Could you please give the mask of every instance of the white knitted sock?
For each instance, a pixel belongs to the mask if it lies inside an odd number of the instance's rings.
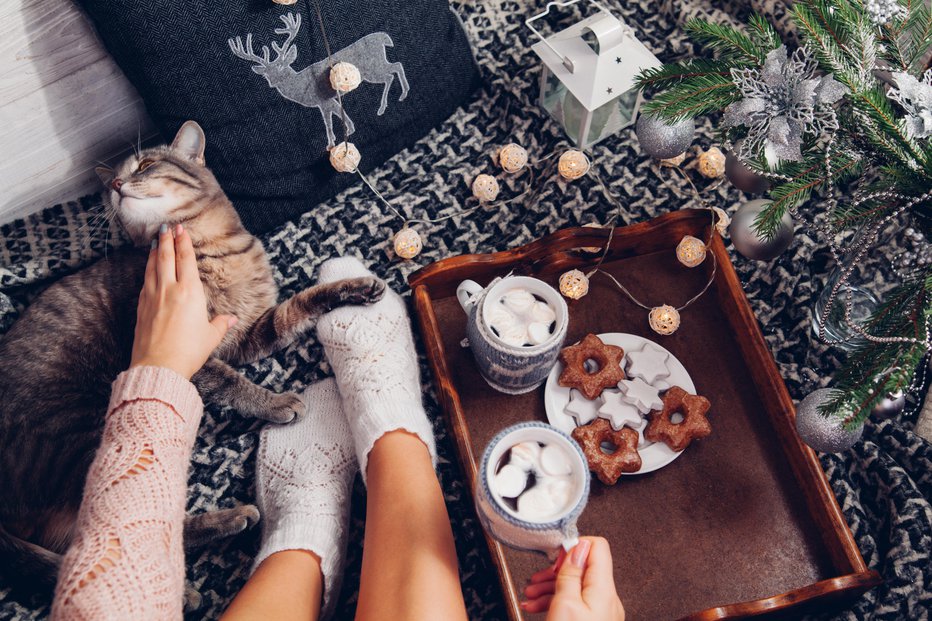
[[[335,374],[354,441],[364,482],[368,455],[376,441],[388,431],[404,430],[416,435],[423,441],[436,465],[436,453],[433,430],[423,407],[417,357],[405,304],[398,294],[387,288],[384,298],[370,306],[343,306],[324,315],[317,322],[317,334]],[[319,282],[326,283],[342,279],[373,275],[353,256],[327,260],[320,268]]]
[[[352,481],[357,471],[350,431],[341,406],[341,399],[335,381],[328,379],[310,386],[303,396],[309,410],[304,418],[287,425],[266,424],[261,433],[257,464],[257,500],[262,518],[262,541],[254,565],[254,570],[268,555],[285,550],[309,550],[320,556],[324,582],[324,592],[321,618],[325,618],[332,609],[341,582],[346,544]]]

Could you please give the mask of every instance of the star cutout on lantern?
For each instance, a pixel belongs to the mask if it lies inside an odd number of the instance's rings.
[[[607,89],[607,94],[611,94],[613,93],[613,89],[610,87],[608,88]]]
[[[670,354],[646,342],[640,350],[627,353],[628,362],[627,373],[632,378],[639,377],[649,384],[661,389],[656,383],[660,380],[670,376],[670,371],[666,364]]]
[[[710,407],[710,402],[704,397],[690,394],[678,386],[674,386],[668,390],[664,397],[662,411],[652,411],[650,415],[651,419],[645,431],[645,439],[657,442],[664,442],[674,451],[679,452],[688,447],[692,440],[705,437],[711,434],[712,429],[707,417],[707,413]],[[678,413],[684,418],[680,423],[673,423],[672,416]]]
[[[584,425],[590,423],[598,417],[599,405],[598,401],[585,398],[578,390],[571,389],[570,394],[570,400],[564,408],[564,412],[574,418],[577,425]]]
[[[623,380],[618,383],[618,386],[624,394],[623,399],[627,402],[636,406],[641,413],[646,413],[655,409],[659,409],[663,407],[663,401],[660,399],[658,390],[645,382],[639,378],[632,380]]]
[[[616,64],[620,64],[622,61],[623,60],[619,57],[615,57],[617,58],[615,60]]]
[[[612,392],[604,391],[602,397],[603,404],[598,408],[598,415],[603,418],[607,419],[611,422],[613,429],[618,430],[625,426],[636,429],[641,425],[643,420],[640,412],[636,406],[623,400],[620,392]]]

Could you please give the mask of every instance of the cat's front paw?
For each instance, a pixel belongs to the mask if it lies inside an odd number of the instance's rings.
[[[373,277],[360,277],[345,280],[338,282],[336,290],[337,296],[336,304],[333,307],[344,305],[370,305],[380,300],[384,295],[386,288],[386,284],[381,279]]]
[[[260,417],[273,423],[284,424],[299,420],[305,415],[306,409],[306,405],[297,393],[285,393],[277,394],[272,398],[269,410],[262,413]]]

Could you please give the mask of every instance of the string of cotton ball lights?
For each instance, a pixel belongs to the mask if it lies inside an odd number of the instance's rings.
[[[598,272],[605,276],[636,305],[648,311],[648,325],[659,335],[670,335],[676,332],[680,326],[681,320],[680,311],[684,310],[705,294],[714,281],[717,269],[717,259],[712,252],[712,267],[709,278],[699,292],[677,308],[668,304],[649,306],[640,301],[635,295],[614,276],[601,268],[608,254],[615,233],[616,223],[622,214],[623,204],[611,193],[599,174],[591,169],[587,158],[585,171],[593,176],[610,202],[616,209],[606,225],[611,227],[603,249],[594,249],[601,253],[595,265],[586,272],[576,269],[563,273],[559,280],[559,291],[569,299],[577,300],[585,296],[589,290],[589,279]],[[687,235],[682,238],[677,247],[675,253],[678,261],[686,267],[696,267],[703,263],[708,254],[707,249],[716,233],[723,234],[723,226],[728,226],[728,216],[721,208],[709,206],[701,196],[697,188],[679,167],[684,158],[678,158],[667,165],[677,168],[689,183],[698,201],[711,212],[712,222],[707,243],[693,236]],[[722,174],[724,167],[724,155],[714,147],[705,153],[711,152],[718,165],[718,160],[713,149],[721,156]],[[583,251],[591,251],[591,248],[582,248]]]

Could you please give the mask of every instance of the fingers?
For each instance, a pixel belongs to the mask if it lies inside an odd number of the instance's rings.
[[[542,582],[554,581],[556,577],[556,572],[552,566],[551,566],[537,572],[530,577],[529,582],[530,584],[534,584]]]
[[[158,241],[153,239],[147,261],[144,279],[143,292],[149,296],[153,296],[157,289],[158,280],[156,270]]]
[[[615,593],[615,584],[613,576],[613,565],[610,547],[606,539],[599,537],[585,538],[590,541],[591,547],[586,564],[585,573],[582,581],[584,597],[588,592],[599,593]]]
[[[548,611],[554,595],[546,595],[536,599],[523,602],[520,605],[525,612],[532,613],[542,613]]]
[[[239,321],[236,317],[229,315],[218,315],[210,321],[212,339],[211,344],[211,351],[217,348],[220,344],[229,329],[233,327]]]
[[[159,230],[158,238],[157,265],[158,283],[160,287],[176,281],[175,252],[175,248],[169,226],[166,224],[162,224]]]
[[[556,583],[555,577],[549,581],[532,584],[525,587],[524,592],[525,597],[529,600],[537,599],[545,595],[549,595],[555,593]]]
[[[586,538],[580,540],[578,544],[571,550],[568,556],[561,565],[556,578],[555,591],[557,595],[575,600],[581,599],[583,573],[591,547],[591,540]]]
[[[180,223],[175,228],[175,237],[174,241],[175,247],[176,274],[178,282],[199,282],[199,276],[195,253],[192,241],[188,233]]]

